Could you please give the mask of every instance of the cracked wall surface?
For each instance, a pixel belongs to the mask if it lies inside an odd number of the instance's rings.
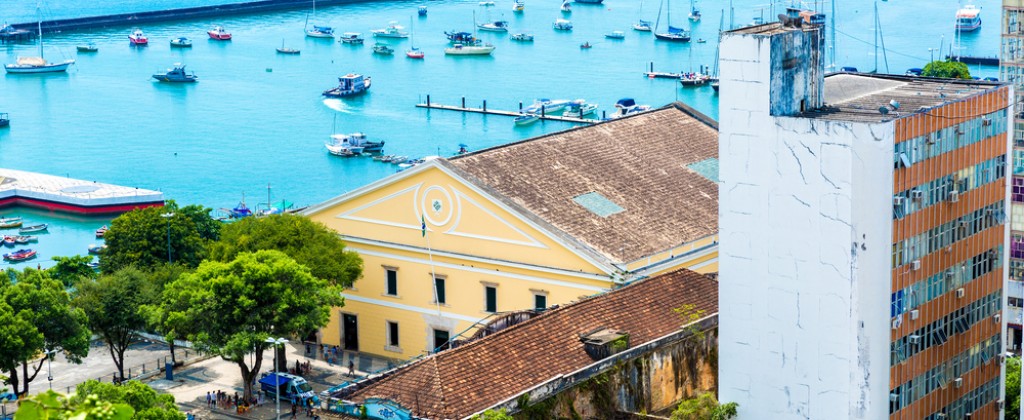
[[[817,95],[813,89],[780,88],[773,82],[771,56],[779,51],[765,37],[726,35],[721,44],[720,137],[720,400],[739,402],[740,418],[806,419],[885,418],[888,413],[888,341],[893,125],[889,123],[871,124],[772,116],[783,101],[800,101],[792,95]]]

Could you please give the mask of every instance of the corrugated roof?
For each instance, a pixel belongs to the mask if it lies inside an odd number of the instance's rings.
[[[507,203],[535,216],[569,238],[589,248],[613,263],[631,262],[717,233],[718,185],[688,165],[717,158],[718,144],[717,122],[682,104],[676,103],[656,110],[591,126],[573,129],[452,158],[448,164],[468,180],[503,198]],[[596,193],[624,210],[603,217],[573,199],[588,193]]]
[[[368,398],[388,398],[412,410],[414,415],[429,418],[461,418],[485,409],[515,396],[557,375],[571,373],[594,362],[585,351],[579,335],[602,327],[629,333],[632,348],[679,330],[685,321],[673,310],[689,303],[708,316],[718,313],[718,283],[708,277],[684,269],[637,282],[625,287],[547,312],[537,317],[468,344],[432,355],[398,369],[390,375],[350,395],[349,400],[361,402]]]

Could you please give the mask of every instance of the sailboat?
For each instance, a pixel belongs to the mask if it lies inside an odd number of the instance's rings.
[[[300,50],[292,48],[286,48],[284,39],[282,39],[282,45],[281,47],[276,49],[277,52],[283,54],[300,54]]]
[[[693,22],[697,22],[700,20],[701,16],[700,10],[696,8],[695,4],[695,0],[690,0],[691,11],[689,15],[689,19]]]
[[[15,64],[5,64],[4,69],[9,73],[17,73],[21,74],[34,73],[50,73],[65,72],[70,65],[74,64],[75,60],[71,59],[65,61],[61,63],[50,63],[45,60],[43,54],[43,37],[41,29],[41,9],[37,5],[37,13],[39,16],[37,27],[39,42],[39,57],[18,57]]]
[[[490,55],[496,47],[491,44],[484,44],[476,38],[476,28],[477,28],[474,11],[473,18],[473,24],[474,32],[471,43],[467,44],[457,43],[448,48],[443,49],[446,55]]]
[[[414,38],[415,28],[414,30],[412,18],[410,16],[410,49],[406,51],[406,57],[413,59],[423,59],[425,56],[424,52],[419,49],[420,48],[415,47]]]
[[[313,0],[313,9],[314,23],[311,29],[308,25],[309,18],[307,14],[306,26],[304,28],[306,36],[316,38],[329,38],[333,39],[334,31],[332,27],[328,26],[322,26],[316,25],[315,21],[316,17],[316,10],[315,6],[317,1]]]
[[[651,22],[642,19],[642,14],[643,0],[641,0],[638,15],[638,21],[633,25],[633,29],[639,31],[643,31],[648,32],[652,31]]]
[[[689,42],[691,38],[689,32],[684,29],[672,26],[671,23],[671,9],[670,0],[666,0],[665,4],[667,9],[666,14],[667,27],[668,27],[666,32],[656,32],[660,24],[660,7],[658,18],[656,22],[654,35],[657,39],[674,42]]]

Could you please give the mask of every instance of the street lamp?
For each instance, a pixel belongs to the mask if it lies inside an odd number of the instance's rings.
[[[167,248],[168,264],[172,263],[171,252],[171,248],[170,225],[170,219],[176,214],[173,212],[169,212],[160,215],[167,220]]]
[[[53,379],[51,367],[51,361],[53,357],[57,352],[55,348],[45,353],[47,358],[48,379],[49,383],[49,389],[53,390],[52,389],[52,383]]]
[[[937,48],[928,48],[928,50],[930,54],[930,58],[929,62],[935,61],[934,60],[934,52],[938,50]]]
[[[277,359],[277,348],[278,346],[288,342],[288,340],[284,338],[274,338],[268,337],[264,342],[271,344],[274,349],[274,367],[275,379],[274,383],[275,389],[276,411],[276,415],[275,419],[280,419],[280,378],[277,370],[278,366]]]

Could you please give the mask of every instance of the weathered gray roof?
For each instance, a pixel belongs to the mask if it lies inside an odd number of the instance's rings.
[[[677,103],[650,112],[530,139],[453,158],[447,163],[470,181],[537,218],[557,232],[603,256],[613,263],[630,262],[717,233],[718,185],[693,168],[717,167],[704,161],[717,158],[718,144],[717,123],[683,104]]]
[[[823,109],[811,110],[804,113],[802,117],[864,122],[890,121],[900,117],[912,115],[942,105],[967,98],[1001,86],[1002,83],[973,80],[948,79],[855,73],[835,73],[825,77],[825,105]],[[889,101],[899,102],[899,109],[893,110]],[[878,110],[882,107],[887,107],[889,112],[884,114]]]

